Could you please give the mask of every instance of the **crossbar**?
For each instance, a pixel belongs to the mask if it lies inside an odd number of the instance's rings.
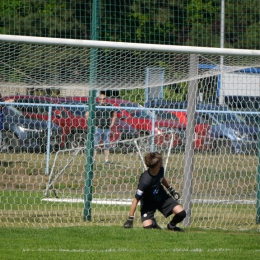
[[[227,48],[198,47],[188,46],[167,45],[135,43],[123,42],[100,41],[92,40],[66,39],[61,38],[39,37],[28,36],[8,35],[0,34],[0,42],[6,42],[43,45],[54,45],[63,46],[82,47],[95,48],[108,49],[131,50],[139,51],[160,52],[175,53],[198,54],[220,55],[237,56],[260,56],[260,50],[237,49]]]

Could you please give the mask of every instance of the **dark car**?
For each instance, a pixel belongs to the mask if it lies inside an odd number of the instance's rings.
[[[258,131],[258,127],[254,127],[246,124],[245,120],[235,112],[228,109],[227,105],[218,105],[211,103],[198,103],[196,107],[197,112],[196,117],[197,123],[206,123],[210,125],[210,134],[214,141],[214,148],[220,148],[224,145],[228,147],[225,148],[230,148],[231,151],[237,153],[245,153],[255,151],[257,148]],[[189,103],[185,102],[167,102],[169,107],[173,109],[187,109]],[[155,102],[154,100],[149,102]]]
[[[39,104],[36,106],[24,106],[20,105],[16,107],[27,117],[32,118],[39,120],[48,121],[48,113],[49,107],[45,105],[52,104],[51,109],[51,121],[61,127],[62,131],[61,138],[61,142],[60,146],[64,148],[74,148],[86,146],[88,123],[85,116],[87,109],[86,105],[79,102],[73,101],[63,101],[58,98],[54,98],[42,96],[26,96],[20,95],[18,96],[11,96],[7,98],[13,98],[15,102],[25,104]],[[132,126],[121,120],[117,118],[110,135],[111,148],[115,147],[115,143],[121,140],[130,139],[137,137],[138,133]],[[124,146],[128,145],[125,141]]]
[[[202,103],[197,105],[198,113],[198,120],[206,120],[211,126],[211,134],[214,139],[221,139],[221,143],[227,141],[232,152],[239,153],[248,153],[257,150],[258,138],[258,127],[251,126],[247,124],[243,118],[235,112],[229,110],[227,106],[223,105],[206,104]]]
[[[243,118],[248,125],[255,127],[259,127],[260,123],[260,111],[248,110],[241,110],[238,112],[242,112],[238,114],[242,117],[243,117]]]
[[[2,107],[3,119],[3,129],[2,131],[3,137],[1,149],[2,152],[10,153],[14,153],[22,151],[32,152],[42,152],[46,151],[48,143],[48,126],[47,122],[43,121],[35,120],[27,118],[18,110],[14,107],[10,105],[5,105]],[[61,130],[60,127],[55,124],[51,123],[50,127],[50,150],[57,150],[59,147]]]

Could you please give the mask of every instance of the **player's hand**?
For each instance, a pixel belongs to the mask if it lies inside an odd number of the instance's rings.
[[[129,216],[127,220],[124,224],[124,228],[133,228],[133,224],[134,216]]]
[[[170,186],[169,188],[168,186],[168,190],[172,197],[176,200],[178,200],[180,198],[180,194],[177,192]]]

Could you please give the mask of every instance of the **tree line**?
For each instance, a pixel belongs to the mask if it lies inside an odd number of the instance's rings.
[[[220,47],[221,7],[221,0],[100,0],[100,40],[113,41],[164,44],[214,47]],[[14,0],[10,1],[0,0],[0,33],[5,34],[80,39],[91,39],[91,22],[92,0],[59,1],[55,0]],[[259,49],[260,24],[260,0],[254,0],[242,1],[240,0],[225,0],[225,47],[248,49]]]

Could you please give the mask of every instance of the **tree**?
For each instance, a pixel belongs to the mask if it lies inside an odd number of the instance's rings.
[[[90,35],[90,5],[91,1],[71,1],[41,0],[37,1],[33,0],[17,0],[13,1],[1,1],[0,6],[0,32],[6,34],[20,35],[45,37],[68,38],[89,39]]]
[[[251,49],[259,49],[260,45],[259,38],[260,6],[260,0],[240,1],[235,2],[230,0],[226,0],[225,11],[226,16],[225,21],[225,36],[226,42],[233,44],[234,48]]]

